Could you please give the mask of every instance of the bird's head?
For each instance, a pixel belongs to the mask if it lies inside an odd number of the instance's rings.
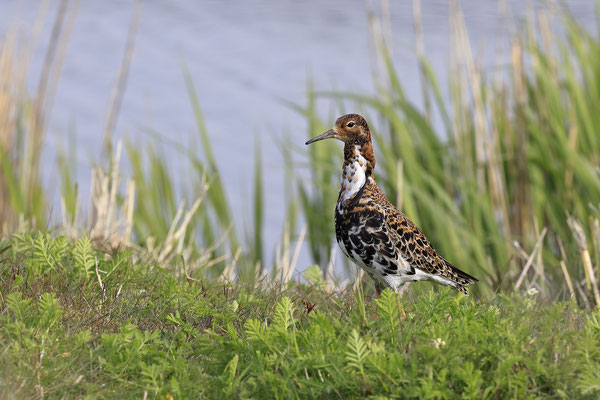
[[[347,145],[360,145],[371,142],[371,138],[369,128],[364,118],[357,114],[347,114],[337,119],[333,128],[322,134],[306,142],[306,145],[322,140],[330,138],[334,138],[342,141]]]

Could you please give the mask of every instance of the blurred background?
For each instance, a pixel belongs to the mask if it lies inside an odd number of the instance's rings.
[[[511,131],[518,137],[543,135],[553,123],[538,122],[539,133],[519,110],[527,102],[533,112],[552,109],[534,100],[540,68],[556,79],[557,101],[565,106],[563,115],[582,120],[581,138],[595,126],[585,113],[567,108],[570,82],[584,89],[586,78],[597,83],[594,65],[580,66],[596,43],[596,4],[591,0],[545,1],[312,1],[101,1],[58,1],[11,0],[0,2],[0,34],[3,108],[3,230],[52,228],[68,232],[92,231],[108,241],[147,245],[148,236],[163,244],[173,229],[171,223],[193,209],[183,237],[170,238],[189,262],[199,258],[200,247],[212,254],[197,265],[222,257],[236,261],[239,271],[232,273],[226,261],[213,263],[219,274],[260,276],[272,267],[285,266],[286,275],[315,263],[324,271],[335,269],[342,276],[352,276],[337,252],[332,233],[334,208],[342,156],[341,145],[329,144],[310,150],[302,145],[306,139],[328,128],[337,116],[350,112],[362,112],[377,133],[378,175],[390,198],[398,200],[438,247],[450,253],[450,260],[484,280],[489,289],[540,284],[544,260],[552,265],[554,280],[565,281],[558,260],[571,250],[580,264],[578,243],[565,215],[579,212],[580,224],[588,224],[590,200],[596,194],[598,155],[592,148],[585,159],[591,162],[587,197],[571,208],[548,217],[535,193],[523,193],[533,180],[545,188],[549,183],[534,173],[525,180],[532,162],[545,171],[554,166],[539,166],[539,155],[510,153],[524,143],[501,137]],[[469,218],[466,187],[487,193],[484,219]],[[482,240],[463,253],[463,245],[446,237],[463,234],[446,227],[454,223]],[[492,170],[494,149],[478,150],[485,135],[496,139],[500,167]],[[113,207],[99,229],[102,194]],[[211,189],[197,210],[191,207],[207,181]],[[111,235],[120,214],[125,221],[119,241]],[[430,176],[413,176],[411,171],[431,167]],[[462,133],[472,141],[473,148],[460,147]],[[461,166],[461,150],[475,161]],[[555,175],[573,187],[560,166]],[[565,165],[580,165],[568,155],[562,155]],[[539,239],[549,250],[535,253]],[[573,269],[590,279],[585,269],[567,264]],[[431,209],[444,213],[444,219],[436,218]],[[572,239],[566,247],[555,238]],[[583,230],[593,238],[593,224]],[[429,197],[443,205],[426,205]],[[564,121],[566,136],[573,121]],[[539,257],[537,270],[529,258]],[[554,294],[567,287],[558,282]],[[571,51],[580,57],[571,64]],[[541,155],[555,151],[540,147]],[[418,155],[412,162],[405,151]],[[593,102],[579,99],[593,110]]]

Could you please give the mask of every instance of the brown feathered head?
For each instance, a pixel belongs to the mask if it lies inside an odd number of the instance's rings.
[[[306,142],[306,145],[322,140],[330,138],[334,138],[340,140],[346,144],[354,144],[361,145],[365,143],[369,143],[371,139],[369,128],[367,123],[363,117],[357,114],[348,114],[338,118],[333,128],[326,132]]]

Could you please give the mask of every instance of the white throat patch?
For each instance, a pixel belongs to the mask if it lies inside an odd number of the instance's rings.
[[[351,198],[363,187],[366,182],[366,176],[367,162],[365,158],[360,154],[358,145],[355,145],[354,157],[350,163],[346,165],[342,171],[341,178],[340,198],[337,207],[338,213],[342,213],[344,202]]]

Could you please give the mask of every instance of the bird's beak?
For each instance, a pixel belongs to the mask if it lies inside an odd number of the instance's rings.
[[[335,137],[337,133],[335,130],[331,129],[326,132],[309,140],[304,144],[307,145],[308,145],[315,142],[326,139],[330,138]]]

